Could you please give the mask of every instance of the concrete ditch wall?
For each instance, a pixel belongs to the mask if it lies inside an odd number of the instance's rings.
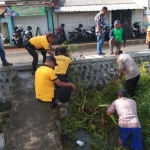
[[[115,56],[109,56],[104,57],[103,56],[99,57],[90,56],[83,58],[77,58],[73,63],[70,68],[71,72],[70,76],[73,80],[73,82],[78,84],[85,85],[89,87],[100,85],[102,86],[114,79],[116,79],[118,75],[118,72],[116,60]],[[29,64],[25,64],[23,65],[16,65],[12,67],[5,68],[1,67],[0,70],[0,102],[8,102],[6,101],[12,102],[13,96],[13,89],[15,88],[17,75],[19,71],[23,71],[26,72],[27,70],[31,70],[32,66]],[[150,62],[150,51],[140,51],[142,52],[137,52],[129,53],[135,60],[138,64],[140,64],[147,61]]]

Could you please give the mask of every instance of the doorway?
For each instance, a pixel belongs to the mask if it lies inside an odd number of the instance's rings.
[[[121,22],[123,25],[126,35],[126,37],[130,37],[131,34],[130,31],[131,22],[132,14],[131,10],[114,10],[116,11],[112,11],[112,25],[113,25],[115,20],[117,20],[121,21]]]

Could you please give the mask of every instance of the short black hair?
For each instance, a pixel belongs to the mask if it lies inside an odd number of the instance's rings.
[[[104,6],[105,7],[102,7],[101,11],[102,11],[106,10],[107,12],[108,8]]]

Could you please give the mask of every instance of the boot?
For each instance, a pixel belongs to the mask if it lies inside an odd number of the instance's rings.
[[[13,65],[13,63],[5,62],[7,63],[3,63],[2,66],[5,67]]]

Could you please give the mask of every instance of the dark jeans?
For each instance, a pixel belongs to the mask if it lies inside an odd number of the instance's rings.
[[[150,40],[148,43],[148,49],[150,49]]]
[[[56,74],[59,80],[63,82],[69,82],[68,79],[67,74],[62,75],[64,74],[60,75],[62,74]],[[60,88],[60,85],[59,87],[56,83],[55,86],[56,89]]]
[[[36,51],[36,48],[28,42],[25,46],[25,47],[30,55],[33,57],[32,65],[33,67],[33,71],[36,71],[37,66],[38,62],[38,55]],[[41,53],[43,56],[43,63],[45,63],[46,59],[46,51],[44,49],[40,49],[38,50],[42,52]]]
[[[0,37],[0,55],[2,63],[3,64],[4,64],[8,61],[5,59],[5,53],[2,40],[1,35]]]
[[[69,102],[70,98],[73,88],[70,86],[66,87],[61,87],[57,89],[55,89],[54,94],[54,100],[58,100],[63,103],[68,102]]]
[[[137,76],[131,79],[127,80],[126,80],[125,84],[125,88],[130,96],[133,97],[134,96],[134,92],[135,90],[140,77],[140,75]]]

